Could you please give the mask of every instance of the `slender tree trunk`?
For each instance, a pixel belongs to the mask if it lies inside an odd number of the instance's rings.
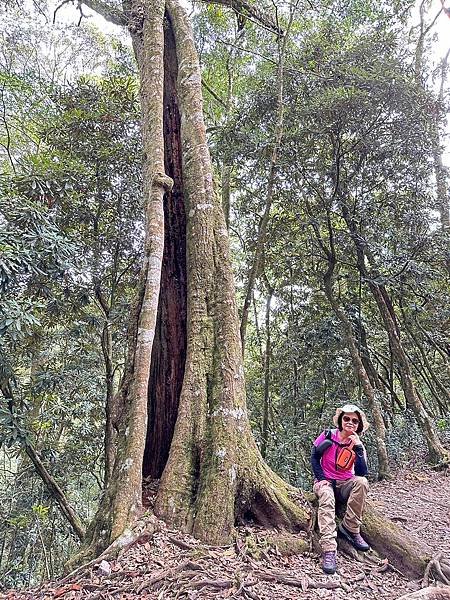
[[[62,514],[68,521],[76,534],[81,541],[84,538],[85,530],[80,520],[77,516],[67,500],[63,492],[57,483],[47,470],[34,449],[28,442],[25,446],[25,451],[35,467],[36,471],[43,481],[52,496],[56,501]]]
[[[440,115],[444,102],[444,92],[447,73],[447,67],[450,54],[450,50],[448,50],[441,63],[441,74],[440,89],[438,97],[432,117],[433,122],[432,141],[432,151],[436,184],[437,208],[440,215],[441,227],[444,233],[448,232],[450,228],[450,216],[449,209],[450,203],[447,180],[448,180],[448,172],[443,163],[443,147],[441,142],[440,125]],[[415,79],[417,84],[426,90],[426,85],[423,75],[425,41],[427,36],[433,28],[441,11],[427,24],[426,21],[426,13],[431,3],[422,0],[419,9],[419,34],[415,54]],[[450,259],[447,255],[444,259],[447,271],[450,272]]]
[[[106,487],[111,475],[115,457],[115,430],[113,421],[115,397],[114,390],[114,375],[112,349],[112,339],[110,315],[111,308],[101,290],[99,283],[95,284],[95,295],[103,313],[104,321],[101,338],[101,346],[105,369],[105,382],[106,386],[105,409],[105,427],[104,450],[105,461],[104,474],[104,487]]]
[[[443,110],[444,102],[444,92],[447,75],[449,57],[450,53],[450,48],[441,62],[441,75],[440,90],[433,118],[434,123],[433,140],[433,158],[436,183],[437,206],[440,216],[441,228],[447,242],[447,254],[445,258],[445,265],[448,273],[450,273],[450,251],[448,237],[450,230],[450,199],[448,181],[448,169],[444,166],[443,159],[443,146],[441,140],[439,114]]]
[[[106,487],[111,475],[115,457],[115,431],[112,419],[113,414],[114,392],[114,378],[112,352],[112,344],[111,323],[108,318],[105,322],[102,333],[102,352],[104,357],[105,371],[106,394],[105,403],[105,438],[104,445],[105,457],[104,480],[104,487]]]
[[[291,10],[291,15],[287,30],[279,45],[277,73],[277,92],[276,117],[273,143],[270,160],[264,211],[260,219],[256,239],[255,249],[251,266],[249,271],[241,317],[240,332],[242,344],[242,351],[244,354],[246,333],[251,300],[255,283],[260,271],[270,216],[271,209],[275,193],[275,183],[278,159],[284,128],[284,74],[285,54],[288,37],[298,2]]]
[[[440,441],[431,419],[417,394],[409,361],[398,333],[398,325],[393,319],[382,293],[378,286],[368,279],[368,283],[380,311],[391,345],[394,358],[398,366],[402,388],[407,402],[413,412],[420,427],[424,434],[432,460],[441,460],[445,459],[447,454],[445,449]]]
[[[377,305],[388,336],[393,356],[399,370],[401,385],[408,405],[414,413],[416,420],[426,439],[431,460],[447,460],[447,453],[438,436],[431,419],[417,393],[414,383],[409,361],[400,337],[400,330],[392,303],[388,293],[384,286],[375,282],[375,277],[366,269],[366,254],[374,272],[377,273],[373,258],[368,251],[366,242],[359,232],[345,203],[341,202],[342,214],[353,240],[357,254],[357,265],[373,296]]]
[[[450,394],[448,390],[437,376],[434,369],[430,363],[426,352],[423,345],[414,332],[406,317],[402,309],[404,327],[407,333],[413,342],[421,357],[423,366],[422,374],[428,386],[437,400],[441,411],[445,409],[445,405],[450,406]],[[444,403],[441,402],[440,395],[443,399]],[[437,392],[439,389],[440,397]],[[434,391],[433,383],[436,389]]]
[[[323,276],[325,294],[333,311],[340,322],[345,342],[349,351],[355,376],[361,385],[374,421],[378,461],[378,479],[389,478],[389,466],[385,441],[386,435],[386,430],[382,414],[379,395],[372,385],[364,365],[356,342],[352,324],[337,300],[333,288],[333,282],[337,261],[332,222],[329,209],[327,211],[328,245],[324,240],[317,222],[312,220],[311,225],[318,244],[328,262],[328,267]],[[306,206],[309,216],[313,215],[312,208],[306,200]]]
[[[361,349],[360,352],[362,362],[367,373],[372,386],[378,393],[383,411],[386,413],[386,416],[385,423],[389,414],[390,417],[390,407],[386,399],[386,392],[391,391],[386,381],[383,380],[372,360],[370,350],[367,341],[367,334],[362,322],[359,318],[358,325],[358,335],[360,342]]]
[[[226,99],[225,102],[224,127],[227,127],[231,117],[232,111],[232,104],[234,93],[234,60],[236,52],[236,45],[244,34],[245,28],[237,32],[233,42],[229,49],[226,61],[227,83]],[[222,164],[221,173],[221,188],[222,204],[227,228],[229,228],[231,204],[231,183],[233,167],[226,158]]]
[[[370,379],[364,366],[355,339],[352,324],[343,310],[340,306],[333,292],[332,275],[333,268],[328,270],[324,277],[325,292],[328,300],[335,314],[340,322],[345,342],[350,354],[354,371],[357,378],[361,383],[374,424],[375,432],[375,437],[378,459],[378,474],[379,480],[389,478],[389,464],[385,441],[386,437],[386,430],[383,418],[379,397],[379,391],[372,386]]]
[[[25,439],[24,448],[33,465],[36,472],[42,480],[51,496],[55,499],[62,514],[65,517],[80,540],[84,540],[85,529],[81,521],[70,504],[63,491],[42,462],[38,454],[30,442]],[[1,390],[8,403],[9,409],[12,413],[15,401],[11,386],[9,382],[4,383]],[[32,372],[32,377],[36,374]]]
[[[270,307],[273,295],[273,288],[269,286],[268,290],[268,294],[266,302],[266,313],[265,317],[266,333],[266,340],[263,365],[264,381],[263,412],[262,430],[261,439],[261,454],[264,459],[266,457],[269,433],[269,416],[270,394],[270,368],[271,346],[270,315]]]

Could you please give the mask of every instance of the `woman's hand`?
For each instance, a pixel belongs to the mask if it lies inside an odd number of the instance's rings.
[[[352,433],[347,439],[353,442],[355,446],[362,445],[362,443],[357,433]]]

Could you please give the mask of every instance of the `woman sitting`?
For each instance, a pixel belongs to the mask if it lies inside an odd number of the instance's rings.
[[[314,442],[311,457],[311,462],[315,480],[313,489],[319,500],[318,521],[322,554],[322,567],[325,573],[332,574],[336,572],[336,556],[337,546],[336,537],[335,504],[336,499],[347,504],[345,515],[338,529],[338,533],[354,546],[358,550],[365,551],[369,550],[369,546],[360,534],[360,529],[366,496],[368,491],[366,451],[358,435],[368,430],[367,420],[362,410],[355,405],[348,404],[337,409],[333,421],[337,428],[322,432]]]

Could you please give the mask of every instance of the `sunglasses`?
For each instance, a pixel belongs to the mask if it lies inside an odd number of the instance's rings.
[[[352,422],[354,424],[359,424],[359,419],[357,418],[352,418],[347,416],[343,416],[343,421],[349,423],[347,422]]]

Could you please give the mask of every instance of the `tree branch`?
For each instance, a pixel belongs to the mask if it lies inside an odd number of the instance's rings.
[[[36,471],[43,481],[51,495],[56,501],[62,513],[68,521],[76,534],[81,541],[83,540],[85,533],[85,529],[76,513],[70,505],[64,493],[56,481],[47,470],[32,445],[28,441],[25,444],[25,451],[35,467]]]
[[[255,20],[269,30],[279,35],[283,35],[283,30],[279,28],[276,22],[266,12],[259,8],[250,1],[244,0],[200,0],[201,2],[211,4],[217,4],[231,8],[240,14]]]
[[[127,26],[128,20],[125,13],[113,6],[104,0],[81,0],[81,4],[83,4],[100,15],[106,20],[116,25],[123,26]]]

